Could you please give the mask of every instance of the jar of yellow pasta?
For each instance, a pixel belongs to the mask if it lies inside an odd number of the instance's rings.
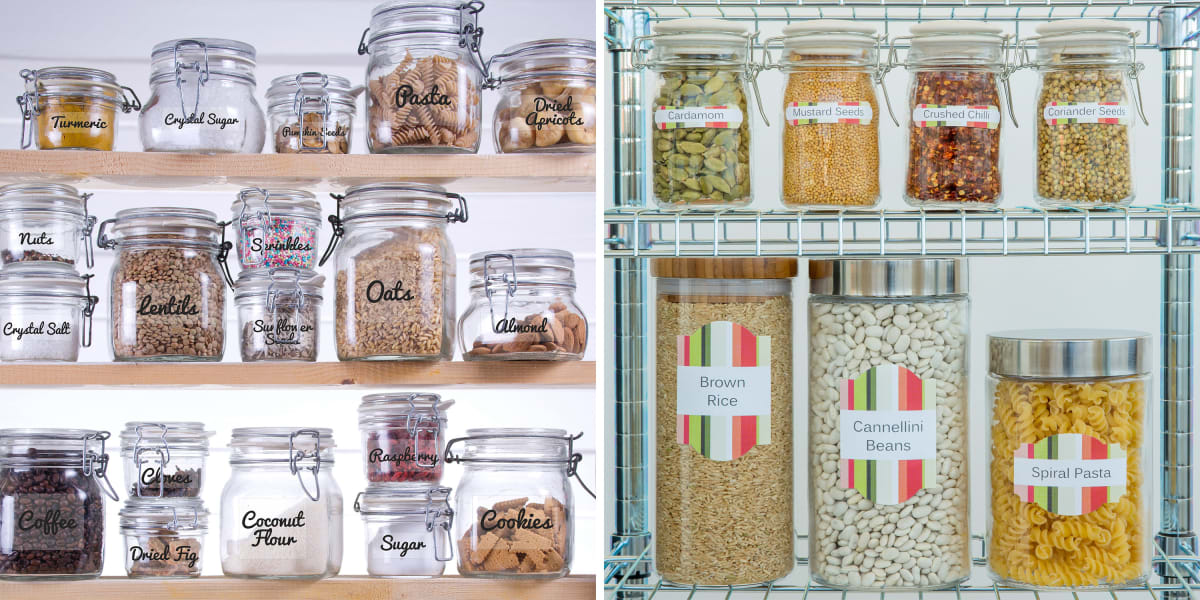
[[[1147,396],[1149,389],[1150,336],[1141,332],[1113,330],[1041,330],[1005,332],[988,336],[990,413],[988,561],[991,576],[1002,584],[1035,589],[1106,589],[1142,585],[1148,579],[1151,554],[1145,459]]]

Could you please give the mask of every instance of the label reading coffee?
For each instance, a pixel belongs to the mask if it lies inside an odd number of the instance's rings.
[[[525,123],[541,131],[544,125],[581,126],[585,124],[583,120],[578,118],[573,107],[573,98],[569,95],[564,103],[559,101],[538,96],[534,100],[534,111],[529,113],[525,119]]]
[[[440,455],[433,453],[414,453],[412,447],[406,447],[403,451],[393,454],[385,454],[383,450],[379,448],[372,449],[368,454],[368,463],[390,463],[399,466],[410,464],[419,464],[423,468],[432,468],[440,459]]]
[[[52,550],[69,551],[84,550],[85,534],[85,507],[82,498],[73,493],[47,494],[18,494],[4,498],[2,509],[15,520],[10,525],[12,551]]]
[[[99,130],[108,129],[110,126],[109,122],[92,114],[79,112],[69,112],[65,113],[55,114],[50,116],[50,124],[52,128],[59,129],[94,129]]]
[[[873,116],[873,110],[870,104],[866,102],[855,101],[853,102],[790,102],[785,107],[785,120],[790,125],[829,124],[870,124]]]
[[[391,288],[386,287],[383,281],[379,280],[374,280],[367,286],[366,293],[367,300],[372,303],[377,303],[382,301],[403,302],[416,300],[412,290],[404,289],[402,280],[397,280]]]
[[[5,323],[0,331],[4,336],[15,337],[17,341],[21,341],[25,336],[44,336],[69,335],[71,332],[71,324],[65,321],[61,323],[47,322],[43,321],[38,323],[31,322],[27,325],[8,322]]]
[[[403,558],[406,557],[409,551],[419,551],[426,548],[426,544],[422,541],[396,541],[394,537],[390,534],[385,534],[381,540],[380,550],[387,552],[397,552],[399,557]]]
[[[402,108],[406,106],[441,106],[452,107],[452,100],[448,95],[440,93],[438,85],[433,85],[427,93],[421,94],[415,92],[411,85],[404,84],[398,87],[395,93],[394,100],[394,104],[396,108]]]
[[[1117,501],[1125,494],[1127,482],[1127,454],[1118,443],[1109,444],[1086,434],[1069,433],[1053,435],[1034,443],[1021,444],[1014,452],[1013,475],[1014,491],[1023,502],[1035,504],[1054,514],[1069,516],[1088,514],[1108,503]]]
[[[913,111],[912,119],[914,127],[961,127],[995,129],[999,127],[1000,119],[1000,112],[997,106],[991,105],[952,105],[918,104]]]
[[[199,112],[191,115],[181,116],[177,116],[173,113],[168,113],[164,118],[164,125],[173,126],[181,130],[187,125],[212,126],[218,126],[219,130],[224,130],[227,126],[239,124],[239,119],[232,117],[227,117],[219,115],[215,113],[203,112]]]
[[[173,295],[165,300],[157,300],[151,295],[143,296],[136,313],[144,316],[167,315],[191,316],[199,314],[199,308],[193,303],[190,294],[180,299]]]
[[[18,234],[18,245],[35,245],[49,246],[54,244],[54,240],[50,233],[46,232],[32,233],[34,232],[22,232]]]
[[[655,128],[662,130],[681,128],[736,128],[740,126],[743,120],[743,114],[738,106],[685,107],[673,106],[657,106],[654,112]]]
[[[1043,117],[1048,125],[1054,125],[1078,123],[1105,124],[1128,124],[1130,116],[1129,106],[1116,102],[1051,102],[1043,108]]]
[[[146,548],[137,545],[130,548],[130,557],[133,562],[159,562],[184,564],[190,569],[195,567],[199,554],[189,543],[182,543],[172,547],[169,538],[151,538],[160,541],[163,545],[162,549]]]
[[[498,514],[496,510],[490,509],[482,514],[479,522],[480,530],[486,532],[494,530],[517,529],[534,530],[538,529],[549,530],[554,528],[553,518],[542,515],[527,514],[526,508],[521,508],[514,516],[507,517]]]

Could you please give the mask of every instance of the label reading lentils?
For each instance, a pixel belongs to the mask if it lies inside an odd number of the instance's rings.
[[[664,130],[682,128],[713,128],[722,129],[739,127],[743,120],[743,113],[738,106],[682,107],[678,106],[657,106],[654,112],[654,122],[657,129]]]
[[[963,127],[993,129],[998,128],[1000,121],[1000,112],[997,106],[991,105],[953,105],[919,104],[914,107],[912,119],[914,127]]]
[[[1096,510],[1105,504],[1119,500],[1125,494],[1127,479],[1127,454],[1117,443],[1109,444],[1085,434],[1069,433],[1049,436],[1037,442],[1018,445],[1014,453],[1013,473],[1014,491],[1023,502],[1035,504],[1054,514],[1072,516],[1087,514]]]
[[[790,125],[827,124],[871,124],[873,113],[871,105],[864,101],[853,102],[791,102],[785,105],[785,120]]]
[[[1107,124],[1128,124],[1130,116],[1129,106],[1118,102],[1051,102],[1043,108],[1043,117],[1048,125],[1054,125],[1078,123]]]

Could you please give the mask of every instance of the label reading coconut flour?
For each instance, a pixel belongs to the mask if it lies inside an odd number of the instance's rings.
[[[1048,125],[1071,124],[1075,123],[1128,124],[1130,115],[1129,106],[1115,102],[1105,102],[1101,103],[1091,102],[1076,103],[1072,102],[1051,102],[1044,107],[1043,116]]]
[[[903,366],[884,364],[873,368],[852,379],[842,380],[840,387],[840,487],[848,489],[855,489],[867,499],[879,504],[891,505],[905,502],[921,489],[936,483],[937,424],[935,405],[935,382],[923,380]]]
[[[912,118],[914,127],[961,127],[995,129],[1000,125],[1000,112],[997,106],[991,105],[951,105],[919,104],[914,108]]]
[[[739,458],[756,446],[770,443],[771,407],[770,336],[757,336],[741,325],[727,321],[717,321],[701,327],[689,335],[677,335],[677,443],[690,446],[710,460],[727,461]]]
[[[1052,435],[1035,443],[1020,444],[1014,453],[1013,479],[1015,492],[1022,501],[1035,504],[1054,514],[1072,516],[1087,514],[1107,503],[1119,500],[1125,494],[1127,478],[1126,466],[1127,454],[1117,443],[1109,444],[1085,434],[1072,433]]]
[[[739,127],[743,120],[743,114],[738,106],[687,107],[668,106],[656,106],[654,113],[655,128],[663,130],[682,128],[715,128],[722,129]]]
[[[873,109],[868,102],[791,102],[785,105],[785,120],[790,125],[827,124],[870,124],[873,116]]]
[[[315,519],[321,518],[318,503],[273,497],[244,497],[234,502],[234,514],[237,520],[234,536],[236,549],[231,551],[242,559],[275,560],[290,560],[304,557],[308,551],[308,545],[313,534],[309,528],[315,526]],[[314,547],[322,548],[318,542]]]

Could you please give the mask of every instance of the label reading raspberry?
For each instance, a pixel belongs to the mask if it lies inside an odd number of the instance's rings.
[[[853,102],[791,102],[785,105],[785,120],[790,125],[827,124],[870,124],[873,116],[872,106],[866,102],[857,101]]]

